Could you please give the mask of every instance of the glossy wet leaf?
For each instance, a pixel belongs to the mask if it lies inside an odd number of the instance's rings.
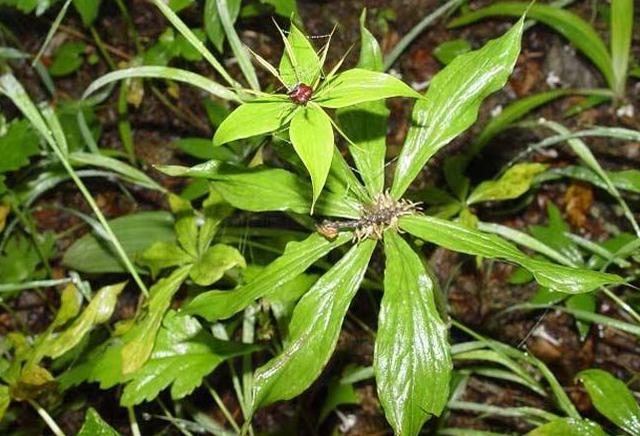
[[[127,406],[139,404],[145,401],[151,401],[157,397],[161,391],[171,385],[171,398],[175,400],[185,397],[201,384],[204,377],[212,372],[219,364],[232,357],[248,353],[257,349],[257,346],[218,340],[205,330],[195,318],[188,316],[180,316],[173,312],[169,312],[163,322],[163,326],[159,332],[151,357],[140,369],[133,374],[132,379],[125,387],[121,400],[122,405]]]
[[[283,169],[263,168],[257,168],[246,170],[227,170],[214,174],[208,174],[203,176],[214,181],[213,188],[230,204],[239,209],[256,212],[275,211],[290,211],[302,214],[307,214],[311,211],[312,197],[312,188],[299,176]],[[333,216],[349,218],[358,218],[360,213],[359,203],[347,193],[334,193],[325,189],[316,203],[315,208],[318,214],[326,216]]]
[[[241,310],[259,298],[267,295],[292,280],[305,271],[314,263],[335,248],[350,240],[350,235],[343,234],[333,241],[328,241],[319,234],[314,233],[302,242],[289,242],[283,254],[262,270],[260,274],[248,283],[232,291],[221,291],[215,290],[202,293],[197,296],[183,308],[185,313],[202,316],[210,321],[228,318]]]
[[[517,198],[529,190],[535,176],[543,172],[546,167],[544,164],[536,163],[523,163],[512,166],[502,175],[496,180],[484,181],[474,189],[467,200],[467,204],[472,204],[480,202],[489,201],[505,200]]]
[[[153,349],[157,333],[166,312],[170,306],[173,295],[177,292],[190,271],[190,266],[184,266],[172,272],[169,276],[158,281],[149,290],[150,296],[146,316],[137,324],[133,327],[134,331],[123,347],[121,354],[122,356],[122,374],[129,375],[139,369],[148,359]]]
[[[498,2],[484,8],[463,15],[449,23],[452,28],[472,23],[481,19],[494,16],[510,16],[519,17],[528,10],[527,16],[551,27],[565,37],[592,61],[602,73],[609,84],[613,85],[613,72],[610,55],[604,43],[596,31],[588,22],[571,12],[554,6],[536,3],[531,4],[524,2]]]
[[[285,84],[291,88],[300,83],[312,86],[320,74],[322,66],[319,58],[314,48],[311,44],[309,40],[295,25],[291,24],[287,38],[288,46],[284,52],[279,65],[279,72],[281,77]]]
[[[261,100],[257,99],[243,104],[234,110],[220,125],[214,134],[213,145],[218,146],[233,141],[259,135],[271,133],[287,125],[296,106],[292,103],[286,100],[279,100],[269,99]]]
[[[292,119],[289,133],[293,147],[307,169],[311,177],[313,194],[311,210],[313,214],[313,207],[323,189],[332,161],[334,146],[333,128],[329,116],[320,108],[314,105],[309,105],[296,111]]]
[[[154,212],[142,212],[121,217],[109,221],[110,226],[129,257],[134,259],[152,244],[157,241],[163,241],[169,243],[175,243],[176,239],[173,227],[173,216],[167,212],[158,211]],[[94,273],[121,272],[126,271],[118,256],[107,242],[93,234],[88,234],[75,241],[64,254],[63,263],[68,267],[80,271]]]
[[[504,35],[485,44],[481,49],[460,55],[456,58],[433,78],[424,98],[417,101],[414,107],[411,126],[398,160],[391,192],[395,198],[400,198],[407,188],[432,156],[450,141],[472,125],[476,120],[480,105],[485,98],[503,87],[512,71],[520,51],[520,43],[523,26],[523,18]]]
[[[84,423],[77,434],[77,436],[119,436],[119,433],[110,426],[107,422],[102,419],[98,413],[93,407],[89,407],[87,410]]]
[[[342,130],[352,143],[348,144],[350,153],[371,196],[383,191],[384,186],[384,162],[386,150],[386,143],[387,123],[390,112],[384,101],[372,101],[339,109],[336,114]],[[383,61],[380,48],[375,38],[364,26],[364,12],[360,18],[361,48],[358,66],[360,68],[379,72],[383,70]]]
[[[400,218],[400,227],[404,230],[419,238],[451,250],[487,258],[497,258],[516,263],[524,267],[532,273],[539,284],[560,292],[575,294],[589,292],[607,284],[619,284],[625,281],[617,275],[576,268],[572,268],[530,258],[510,243],[495,235],[486,233],[449,221],[427,216],[419,216],[415,215]]]
[[[116,284],[103,287],[97,292],[88,305],[77,319],[66,329],[58,335],[51,342],[46,345],[44,354],[53,358],[60,356],[77,345],[88,332],[92,330],[94,326],[107,322],[112,316],[119,295],[125,287],[126,282]]]
[[[436,308],[434,297],[437,282],[426,270],[421,260],[413,250],[396,232],[387,231],[384,238],[386,262],[384,280],[384,291],[379,316],[374,355],[374,364],[378,396],[388,421],[398,435],[417,435],[425,422],[433,415],[439,416],[447,402],[452,365],[449,349],[447,329]]]
[[[254,381],[252,412],[262,406],[281,400],[290,399],[298,395],[308,388],[319,375],[332,354],[338,339],[344,317],[351,301],[358,289],[376,244],[374,240],[366,240],[351,248],[349,252],[318,280],[297,304],[289,327],[290,339],[285,348],[281,353],[256,370]]]
[[[526,434],[529,436],[606,436],[606,434],[599,425],[592,421],[573,418],[560,418],[542,425]]]
[[[193,265],[190,272],[191,279],[197,284],[201,286],[209,286],[222,278],[225,272],[234,267],[246,268],[246,263],[244,258],[240,252],[235,248],[224,244],[217,244],[208,248],[200,258]]]
[[[321,106],[331,108],[340,108],[366,102],[374,101],[394,97],[409,97],[421,99],[423,97],[402,81],[388,74],[359,68],[354,68],[338,74],[322,86],[313,100]]]
[[[623,430],[632,435],[640,434],[640,407],[634,396],[625,383],[606,371],[598,369],[589,369],[580,372],[577,377],[585,386],[593,404],[598,411]]]

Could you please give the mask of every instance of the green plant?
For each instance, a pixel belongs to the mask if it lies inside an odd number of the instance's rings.
[[[530,271],[539,283],[570,294],[589,292],[607,283],[622,283],[615,275],[560,266],[530,258],[502,239],[456,223],[421,214],[415,204],[401,197],[431,156],[474,122],[482,98],[503,86],[518,56],[523,22],[522,18],[509,32],[478,50],[460,55],[433,79],[424,99],[417,100],[413,114],[413,125],[398,159],[394,179],[389,190],[385,192],[383,178],[384,154],[370,150],[377,160],[363,158],[365,146],[385,148],[383,132],[357,138],[349,135],[348,145],[366,187],[362,184],[337,152],[333,154],[325,189],[317,198],[315,213],[329,218],[318,225],[318,231],[302,241],[289,244],[283,254],[265,268],[250,282],[232,291],[217,290],[201,293],[185,306],[183,313],[201,316],[211,321],[223,320],[248,307],[257,299],[277,295],[279,288],[295,279],[321,258],[352,240],[354,244],[300,299],[294,309],[283,351],[258,369],[253,378],[248,417],[259,407],[279,400],[292,398],[304,391],[320,373],[335,347],[343,318],[364,277],[378,241],[382,241],[386,260],[384,286],[374,356],[374,367],[379,397],[389,421],[397,434],[417,434],[430,415],[439,415],[446,403],[451,363],[445,324],[435,305],[437,283],[412,246],[400,234],[399,229],[417,238],[460,252],[517,263]],[[236,208],[256,212],[276,210],[307,214],[316,198],[315,192],[298,174],[283,169],[264,167],[246,169],[211,162],[192,168],[173,167],[161,168],[167,173],[208,179],[225,200]],[[366,129],[378,116],[377,108],[366,102],[357,117],[337,117],[347,130]],[[363,27],[361,64],[382,65],[378,49],[370,34]],[[299,171],[301,164],[280,148],[283,157]]]
[[[528,9],[528,16],[541,22],[559,32],[587,57],[591,60],[600,71],[614,96],[619,99],[624,98],[626,93],[626,82],[629,71],[629,62],[631,42],[633,31],[633,14],[634,6],[632,0],[613,0],[611,4],[610,25],[610,49],[608,50],[604,42],[592,26],[574,13],[549,5],[512,2],[499,2],[478,10],[467,13],[455,19],[449,24],[452,28],[472,23],[487,17],[498,16],[519,16]]]

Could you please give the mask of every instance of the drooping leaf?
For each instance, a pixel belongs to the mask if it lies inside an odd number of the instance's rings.
[[[636,435],[640,434],[640,407],[637,401],[625,383],[606,371],[598,369],[589,369],[580,372],[577,377],[582,381],[590,396],[594,406],[604,416],[631,435]]]
[[[536,163],[522,163],[514,165],[510,168],[501,176],[497,180],[485,181],[476,187],[467,200],[467,204],[472,204],[480,202],[489,201],[505,200],[517,198],[529,190],[535,176],[543,172],[546,167],[544,164]]]
[[[378,395],[388,420],[397,435],[417,435],[425,422],[433,415],[440,415],[448,399],[450,377],[452,366],[445,323],[441,320],[434,301],[434,289],[438,287],[435,279],[425,271],[424,265],[416,253],[396,232],[388,231],[384,236],[386,261],[384,281],[384,293],[382,299],[375,345],[374,362]]]
[[[175,400],[182,398],[189,394],[202,383],[203,378],[214,370],[219,364],[232,357],[242,355],[257,350],[256,346],[218,340],[205,331],[195,318],[188,316],[180,316],[173,312],[169,312],[163,322],[163,327],[158,333],[157,339],[150,359],[138,370],[133,374],[132,379],[125,387],[121,400],[122,406],[130,406],[155,399],[163,389],[171,385],[171,397]]]
[[[384,186],[384,163],[386,148],[387,121],[390,112],[383,100],[358,104],[337,110],[337,116],[343,131],[352,143],[349,143],[349,151],[371,196],[383,191]],[[382,71],[384,67],[380,48],[374,36],[364,27],[364,11],[360,18],[361,48],[358,67],[374,71]]]
[[[285,49],[279,65],[279,70],[280,76],[286,85],[291,88],[300,83],[312,86],[320,75],[322,66],[317,53],[307,37],[292,23],[289,30],[289,33],[285,41]]]
[[[274,132],[288,124],[296,108],[290,101],[284,100],[264,99],[262,100],[258,99],[243,104],[234,110],[220,125],[214,134],[213,145],[218,146],[233,141],[250,137]]]
[[[330,357],[336,345],[344,317],[351,301],[358,289],[376,244],[374,240],[365,240],[351,249],[347,254],[316,282],[297,304],[289,327],[290,339],[283,352],[256,370],[254,378],[253,400],[251,410],[254,411],[259,407],[281,400],[293,398],[306,390],[320,374],[324,366]]]
[[[531,272],[538,283],[556,291],[574,294],[589,292],[607,284],[617,284],[625,282],[622,278],[616,275],[583,269],[566,267],[528,257],[512,244],[495,235],[486,233],[449,221],[439,219],[434,217],[413,215],[400,218],[400,228],[419,238],[451,250],[482,257],[503,259],[521,265]]]
[[[523,26],[523,18],[502,36],[489,42],[481,49],[460,55],[433,78],[424,99],[420,99],[415,104],[412,117],[413,121],[397,163],[391,194],[399,199],[429,159],[446,144],[473,124],[476,119],[480,105],[485,97],[503,87],[514,66],[520,50],[520,43]]]
[[[591,421],[567,417],[554,420],[540,426],[528,433],[527,436],[606,436],[606,434],[599,425]]]
[[[94,408],[90,407],[86,412],[85,421],[76,436],[119,436],[119,433],[111,427],[108,423],[103,420]]]
[[[313,194],[311,210],[312,214],[315,203],[323,189],[331,165],[334,149],[334,141],[333,130],[329,116],[320,108],[314,105],[310,105],[297,111],[291,121],[290,136],[293,147],[307,169],[311,177]]]
[[[126,282],[116,284],[103,287],[98,291],[89,304],[78,318],[66,329],[45,346],[44,354],[53,358],[60,356],[77,345],[83,338],[94,326],[107,322],[111,317],[117,302],[117,298],[124,288],[126,284]]]
[[[536,3],[531,4],[524,2],[497,2],[485,8],[480,9],[461,16],[450,23],[450,27],[456,27],[472,23],[483,18],[494,16],[511,16],[520,17],[527,11],[528,17],[544,23],[560,33],[588,57],[600,70],[609,84],[613,85],[613,72],[609,53],[604,43],[595,30],[589,23],[570,11],[549,5]]]
[[[410,97],[422,100],[422,96],[402,81],[388,74],[359,68],[354,68],[338,74],[324,84],[313,99],[319,105],[330,108],[340,108],[366,102],[381,100],[393,97]]]
[[[170,306],[171,300],[173,296],[178,290],[190,271],[190,266],[184,266],[173,271],[169,277],[160,280],[149,290],[150,296],[148,304],[148,310],[145,318],[135,326],[132,335],[127,341],[124,346],[121,353],[122,357],[122,374],[129,375],[139,369],[148,359],[153,349],[157,333],[166,312]]]
[[[282,255],[266,267],[260,274],[247,284],[231,291],[220,291],[216,290],[203,293],[194,298],[183,310],[187,313],[201,316],[211,321],[228,318],[261,297],[266,295],[290,281],[308,269],[312,264],[332,250],[348,241],[351,236],[344,234],[339,236],[333,241],[328,241],[318,234],[314,233],[305,240],[300,242],[290,242]]]
[[[597,173],[590,169],[583,166],[567,166],[569,167],[555,168],[549,172],[552,174],[557,174],[588,182],[602,189],[607,190],[607,185]],[[629,169],[618,171],[606,171],[607,175],[615,187],[622,190],[627,190],[636,193],[640,193],[640,170]]]
[[[173,216],[166,212],[142,212],[121,217],[109,221],[110,226],[129,257],[134,259],[138,256],[153,243],[157,241],[163,241],[169,243],[175,243],[175,234],[173,228]],[[92,234],[87,234],[75,242],[64,254],[63,263],[68,267],[80,271],[94,273],[121,272],[126,271],[118,256],[106,241]]]
[[[191,279],[197,284],[201,286],[208,286],[216,282],[223,276],[226,271],[237,266],[243,268],[247,266],[244,258],[240,252],[235,248],[224,244],[217,244],[210,247],[192,267],[190,273]]]

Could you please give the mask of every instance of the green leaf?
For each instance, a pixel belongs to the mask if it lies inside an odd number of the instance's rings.
[[[554,420],[540,426],[528,433],[527,436],[606,436],[606,434],[599,425],[591,421],[566,417]]]
[[[60,307],[52,324],[53,328],[63,326],[68,321],[76,317],[80,311],[82,304],[82,294],[77,289],[74,284],[71,283],[62,291]]]
[[[334,350],[341,328],[343,319],[352,300],[359,287],[376,244],[374,240],[366,240],[351,248],[347,254],[316,282],[297,304],[289,327],[290,339],[282,353],[272,359],[264,365],[257,369],[254,378],[253,400],[251,410],[255,411],[259,407],[281,400],[291,399],[306,390],[319,375]]]
[[[396,198],[400,198],[410,184],[431,157],[450,141],[469,127],[475,122],[480,105],[485,97],[503,87],[512,71],[520,51],[520,42],[523,29],[523,18],[502,36],[489,42],[481,49],[460,55],[433,78],[427,91],[425,98],[417,101],[412,114],[413,121],[397,163],[391,194]]]
[[[294,16],[299,16],[297,7],[296,0],[259,0],[264,4],[272,5],[275,9],[274,12],[282,17],[289,18],[293,15]]]
[[[83,93],[83,99],[85,99],[90,95],[107,84],[121,80],[135,78],[157,78],[176,81],[186,83],[203,90],[216,97],[226,100],[239,102],[237,95],[231,90],[212,80],[204,76],[185,70],[163,66],[140,66],[114,71],[103,75],[91,83]]]
[[[598,369],[589,369],[580,372],[577,377],[582,381],[590,396],[594,406],[599,412],[622,429],[632,435],[636,435],[640,434],[640,407],[626,384],[608,372]]]
[[[378,395],[388,420],[397,435],[417,435],[425,422],[433,415],[440,415],[448,399],[450,378],[452,367],[446,326],[440,317],[434,301],[434,294],[438,284],[427,271],[419,257],[412,249],[396,232],[386,231],[384,237],[386,261],[384,280],[384,291],[379,316],[374,355],[374,365]]]
[[[252,352],[259,347],[226,341],[216,339],[204,329],[195,318],[187,316],[179,316],[174,312],[169,312],[164,320],[151,356],[144,366],[134,373],[131,382],[125,386],[121,400],[121,406],[131,406],[155,399],[163,389],[171,385],[171,399],[178,400],[188,395],[201,384],[204,377],[209,374],[220,364],[230,358]]]
[[[108,423],[103,420],[94,408],[90,407],[86,412],[85,421],[76,436],[119,436],[119,433],[111,427]]]
[[[243,104],[237,108],[223,121],[214,134],[213,145],[218,146],[229,142],[254,136],[268,134],[286,126],[289,122],[296,108],[294,104],[286,100],[261,99],[257,99]]]
[[[80,15],[84,26],[87,27],[91,26],[97,17],[98,15],[101,3],[101,0],[73,0],[73,4],[75,8]]]
[[[634,21],[634,0],[612,0],[611,5],[611,23],[610,27],[611,33],[610,41],[611,45],[612,71],[614,82],[614,92],[621,97],[625,95],[625,89],[633,31]]]
[[[5,413],[9,406],[11,401],[11,398],[8,386],[1,384],[0,385],[0,420],[1,422],[3,418]]]
[[[530,226],[529,230],[535,239],[550,247],[560,253],[574,265],[579,265],[583,264],[583,260],[581,251],[576,245],[566,234],[570,229],[568,225],[563,219],[560,211],[553,203],[549,203],[547,207],[548,218],[548,222],[547,226],[536,225]]]
[[[565,304],[568,308],[587,312],[596,313],[596,300],[594,294],[578,294],[576,295],[572,295],[566,299]],[[584,341],[589,333],[591,323],[578,320],[576,322],[581,341]],[[532,303],[536,303],[533,300]]]
[[[450,27],[456,27],[472,23],[481,19],[494,16],[521,16],[526,12],[528,17],[544,23],[560,33],[588,57],[602,73],[611,87],[613,83],[613,72],[610,55],[604,43],[592,26],[581,18],[573,13],[557,7],[541,4],[531,4],[524,2],[498,2],[486,7],[461,16],[450,23]]]
[[[589,292],[607,284],[619,284],[625,281],[617,275],[604,273],[583,269],[566,267],[530,258],[520,251],[512,244],[495,235],[489,234],[452,222],[433,217],[412,215],[400,218],[400,228],[419,238],[451,250],[482,257],[503,259],[521,265],[531,272],[538,283],[559,292],[574,294]]]
[[[187,201],[174,194],[169,194],[168,199],[170,208],[175,217],[174,227],[176,232],[176,236],[181,247],[191,256],[195,258],[198,256],[198,227],[195,213],[189,201]]]
[[[292,23],[290,27],[288,36],[285,41],[285,51],[281,59],[279,66],[279,73],[284,83],[291,88],[300,83],[313,86],[320,75],[322,66],[319,58],[314,48],[307,37]]]
[[[470,44],[467,40],[463,39],[457,39],[444,42],[440,44],[433,50],[433,54],[437,60],[446,65],[450,63],[458,56],[465,53],[469,52],[472,48]]]
[[[44,354],[53,358],[58,357],[76,346],[91,329],[96,325],[107,322],[112,316],[119,295],[125,287],[126,282],[105,286],[98,291],[89,304],[78,318],[66,329],[45,346]]]
[[[390,112],[384,101],[372,101],[339,109],[336,114],[343,131],[350,140],[349,150],[371,197],[382,191],[384,187],[384,162],[386,150],[386,143],[387,123]],[[358,67],[374,71],[383,71],[383,61],[380,48],[375,38],[364,26],[365,12],[360,16],[361,48]]]
[[[597,173],[590,169],[582,166],[569,166],[562,168],[555,168],[549,172],[552,174],[558,174],[569,177],[588,182],[604,190],[608,190],[608,186]],[[640,170],[629,169],[631,170],[611,171],[606,171],[606,174],[609,178],[614,186],[619,189],[626,190],[636,193],[640,193]]]
[[[137,264],[150,268],[153,278],[163,269],[171,267],[180,266],[194,262],[195,258],[173,243],[159,241],[152,245],[139,256],[136,260]]]
[[[139,185],[149,189],[164,192],[164,188],[150,177],[143,172],[128,164],[120,161],[114,158],[95,153],[88,153],[76,151],[68,155],[70,162],[77,166],[89,165],[107,169],[112,171]]]
[[[311,208],[312,198],[311,187],[297,175],[282,169],[258,168],[244,170],[242,169],[224,168],[219,171],[211,172],[207,170],[197,173],[171,168],[171,174],[187,174],[197,177],[203,177],[214,181],[213,188],[230,204],[239,209],[256,212],[273,211],[290,211],[302,214],[308,214]],[[359,203],[350,195],[343,193],[334,193],[325,189],[316,204],[315,210],[321,215],[351,218],[358,218],[360,214]]]
[[[122,374],[128,375],[139,369],[148,359],[153,349],[157,333],[166,312],[170,306],[173,295],[177,292],[190,271],[190,266],[184,266],[172,272],[170,276],[160,280],[149,290],[150,294],[148,305],[148,311],[145,318],[139,323],[134,326],[132,335],[125,344],[122,350]]]
[[[330,412],[334,410],[341,405],[355,405],[360,403],[359,398],[352,384],[343,384],[338,380],[334,380],[329,386],[326,398],[319,413],[318,418],[319,423],[323,422]]]
[[[36,155],[39,151],[39,138],[35,131],[31,128],[30,123],[25,119],[20,120],[15,120],[8,124],[5,132],[0,138],[0,155],[3,157],[0,160],[0,173],[17,170],[29,164],[29,160],[31,156]]]
[[[29,238],[25,237],[16,232],[12,237],[8,239],[3,252],[0,256],[0,283],[19,283],[33,277],[37,270],[38,266],[42,260],[39,253],[39,249],[49,258],[55,241],[52,234],[46,234],[41,238],[37,238],[35,242]],[[40,249],[36,245],[36,243],[40,245]]]
[[[338,74],[324,84],[313,98],[315,102],[324,107],[333,108],[339,108],[354,105],[360,103],[381,100],[392,97],[410,97],[422,100],[422,96],[400,80],[388,74],[359,68],[354,68]]]
[[[56,51],[53,62],[49,68],[49,72],[51,76],[58,77],[68,75],[74,72],[81,67],[84,61],[84,54],[86,46],[83,42],[73,41],[63,43]]]
[[[208,37],[218,51],[222,53],[224,41],[226,36],[221,22],[216,3],[216,0],[206,0],[203,13],[203,18],[205,30]],[[240,12],[241,0],[227,0],[228,12],[232,23],[235,23]]]
[[[129,258],[135,259],[155,241],[163,241],[169,243],[175,243],[175,234],[173,228],[173,216],[166,212],[141,212],[110,220],[109,224]],[[64,254],[63,263],[68,267],[80,271],[91,273],[124,272],[126,271],[118,256],[107,242],[92,234],[88,234],[76,241]]]
[[[297,110],[291,121],[290,136],[293,147],[307,169],[311,177],[313,194],[311,209],[312,213],[316,201],[321,193],[331,166],[334,146],[333,130],[330,118],[319,106],[310,105]]]
[[[244,268],[247,266],[245,260],[241,253],[235,248],[224,244],[216,244],[208,249],[202,256],[193,266],[190,272],[191,279],[197,284],[201,286],[208,286],[219,280],[224,274],[228,270],[237,266]]]
[[[295,278],[306,270],[314,263],[335,248],[350,240],[350,235],[342,234],[333,241],[329,241],[315,232],[302,242],[290,242],[282,255],[266,267],[260,274],[247,284],[231,291],[220,291],[216,290],[203,293],[194,298],[184,309],[185,313],[199,315],[210,321],[225,319],[230,317],[256,300],[274,291]]]
[[[483,182],[475,188],[467,200],[467,204],[471,205],[479,202],[505,200],[517,198],[529,190],[535,176],[545,171],[546,165],[538,163],[521,163],[511,167],[502,175],[496,180]]]
[[[535,109],[551,101],[575,92],[574,90],[564,89],[558,89],[543,92],[521,98],[505,107],[497,116],[492,118],[474,140],[470,148],[471,155],[475,155],[480,152],[489,141],[499,133],[504,130],[510,125]]]

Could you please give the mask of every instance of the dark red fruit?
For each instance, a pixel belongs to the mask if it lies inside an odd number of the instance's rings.
[[[305,105],[311,98],[313,94],[313,89],[309,86],[303,83],[299,83],[301,84],[296,85],[294,89],[290,91],[288,95],[292,101],[296,104],[301,105]]]

